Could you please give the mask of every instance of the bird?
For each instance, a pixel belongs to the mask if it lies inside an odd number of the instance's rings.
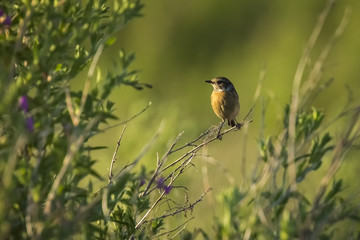
[[[211,95],[211,105],[214,112],[222,121],[217,136],[221,141],[221,137],[220,133],[221,129],[227,120],[228,125],[232,127],[237,126],[238,129],[242,126],[237,122],[236,117],[240,110],[239,98],[236,90],[233,84],[228,78],[224,77],[217,77],[210,80],[206,80],[205,82],[210,83],[213,87],[213,91]]]

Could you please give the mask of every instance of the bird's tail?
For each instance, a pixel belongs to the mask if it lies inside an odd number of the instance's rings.
[[[233,119],[228,119],[228,125],[232,127],[236,126],[237,124],[237,122],[235,118]]]

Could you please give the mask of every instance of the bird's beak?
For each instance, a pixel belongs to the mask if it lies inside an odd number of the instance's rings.
[[[211,83],[212,85],[212,81],[211,80],[207,80],[204,82]]]

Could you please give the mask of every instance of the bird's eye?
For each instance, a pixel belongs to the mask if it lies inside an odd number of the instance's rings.
[[[223,82],[225,81],[220,80],[216,83],[221,84],[225,83]]]

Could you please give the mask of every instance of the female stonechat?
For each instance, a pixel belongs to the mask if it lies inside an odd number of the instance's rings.
[[[239,98],[234,86],[228,78],[224,77],[217,77],[210,80],[204,82],[211,83],[213,87],[213,91],[211,95],[211,105],[213,110],[218,117],[222,119],[221,125],[219,129],[218,136],[220,138],[219,134],[222,127],[227,120],[228,125],[232,127],[235,126],[239,127],[236,117],[238,114],[240,109]]]

